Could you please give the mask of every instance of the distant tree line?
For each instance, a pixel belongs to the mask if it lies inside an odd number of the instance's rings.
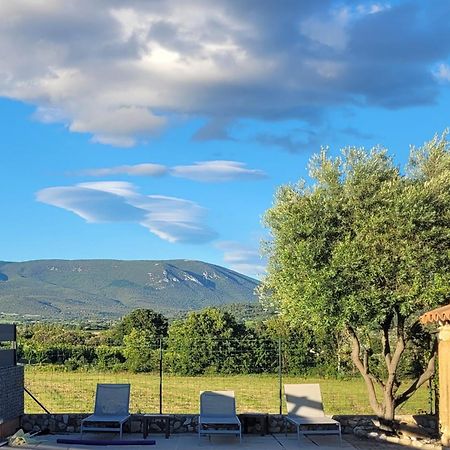
[[[339,336],[316,334],[307,329],[301,330],[290,328],[286,321],[277,316],[240,321],[229,311],[217,308],[206,308],[200,311],[190,313],[185,317],[169,322],[165,316],[149,309],[137,309],[106,330],[89,331],[78,327],[56,324],[35,324],[19,326],[19,357],[24,364],[55,365],[63,370],[89,369],[114,371],[127,370],[134,372],[149,372],[159,370],[160,359],[162,354],[163,370],[169,373],[188,375],[215,374],[272,373],[278,370],[280,357],[283,371],[295,374],[328,376],[348,373],[350,367],[348,349],[341,346]]]

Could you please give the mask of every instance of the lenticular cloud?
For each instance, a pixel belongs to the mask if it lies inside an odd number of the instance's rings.
[[[233,180],[260,179],[267,176],[262,170],[246,168],[245,163],[234,161],[227,161],[218,160],[214,161],[198,162],[192,165],[176,166],[171,169],[170,173],[174,176],[204,182],[223,182]]]
[[[159,237],[170,242],[181,242],[198,244],[208,242],[218,235],[204,223],[206,214],[206,210],[194,202],[179,198],[154,195],[145,196],[137,192],[131,183],[121,182],[94,182],[92,183],[83,183],[73,186],[54,187],[40,190],[36,195],[38,201],[65,209],[74,213],[91,223],[110,222],[132,222],[140,224]]]

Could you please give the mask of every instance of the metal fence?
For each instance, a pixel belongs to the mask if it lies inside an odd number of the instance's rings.
[[[85,356],[73,356],[61,351],[50,352],[46,359],[42,354],[38,364],[21,356],[25,367],[25,387],[33,397],[26,395],[25,409],[27,413],[43,412],[37,401],[51,413],[92,412],[97,383],[131,383],[130,411],[145,413],[198,413],[199,393],[204,390],[233,390],[236,396],[238,412],[286,413],[282,389],[284,383],[320,383],[326,414],[372,414],[364,382],[359,376],[329,377],[310,361],[310,367],[304,367],[300,370],[294,366],[297,359],[289,353],[290,349],[281,341],[236,342],[232,340],[217,339],[207,347],[192,348],[183,356],[167,349],[164,341],[156,342],[145,348],[138,348],[135,355],[128,356],[149,362],[143,373],[124,369],[124,364],[114,359],[114,352],[108,353],[104,362],[93,364],[87,361]],[[434,386],[431,384],[420,389],[398,412],[407,415],[434,411]]]

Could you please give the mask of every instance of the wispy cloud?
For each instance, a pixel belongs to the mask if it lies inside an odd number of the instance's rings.
[[[83,183],[73,186],[52,187],[40,190],[36,195],[37,201],[65,209],[74,213],[91,223],[108,222],[132,222],[140,224],[162,239],[172,242],[181,242],[197,244],[205,243],[217,237],[217,233],[206,225],[206,210],[196,203],[185,199],[156,195],[141,195],[132,183],[111,181],[112,182],[101,182]]]
[[[279,0],[253,1],[166,0],[146,2],[134,0],[78,0],[54,1],[17,0],[0,2],[0,15],[5,18],[0,25],[0,95],[36,105],[36,118],[46,123],[63,122],[70,131],[91,134],[94,141],[110,145],[131,146],[157,133],[174,119],[203,118],[207,124],[195,134],[194,139],[229,139],[229,127],[241,119],[267,120],[321,120],[331,108],[363,104],[388,108],[398,108],[434,102],[441,88],[439,81],[448,79],[447,65],[438,70],[439,77],[433,77],[430,69],[450,57],[449,2],[411,0],[392,4],[373,2],[362,6],[350,1],[286,1],[280,9]]]
[[[218,236],[216,232],[205,225],[206,210],[194,202],[179,198],[157,195],[150,195],[139,201],[139,205],[148,212],[145,219],[141,224],[145,226],[151,231],[162,239],[172,242],[185,242],[197,244],[205,243],[214,239]]]
[[[362,140],[368,140],[376,138],[373,134],[362,131],[353,127],[346,127],[339,130],[338,131],[349,136]]]
[[[229,267],[239,272],[244,273],[257,278],[261,277],[266,272],[266,262],[260,255],[258,249],[242,243],[234,241],[221,241],[216,244],[216,247],[222,251],[224,255],[223,258],[225,264]]]
[[[212,161],[198,162],[193,165],[174,166],[169,172],[174,176],[204,182],[222,182],[234,180],[249,180],[266,178],[267,176],[262,170],[252,169],[248,169],[245,164],[241,162],[215,160],[217,161]]]
[[[438,68],[435,72],[435,75],[439,80],[444,81],[450,81],[450,66],[447,64],[442,63],[440,64],[439,64]]]
[[[143,164],[129,165],[125,165],[107,168],[89,169],[83,170],[75,173],[79,175],[97,177],[116,175],[143,176],[158,177],[167,174],[167,168],[163,165],[148,163],[141,163]]]
[[[265,133],[259,135],[255,137],[256,142],[264,146],[273,147],[281,149],[291,153],[295,153],[300,152],[307,150],[311,150],[313,146],[317,143],[312,137],[308,137],[306,140],[302,141],[290,135],[277,135]]]
[[[197,162],[192,165],[181,165],[172,167],[172,168],[157,164],[146,163],[134,165],[125,165],[107,168],[89,169],[84,170],[74,173],[78,175],[96,177],[100,177],[113,175],[146,176],[154,177],[166,175],[171,175],[179,178],[183,178],[203,182],[225,182],[237,180],[258,180],[268,177],[263,170],[247,168],[245,162],[214,160],[210,161]]]
[[[285,134],[275,134],[265,133],[256,135],[253,139],[258,143],[266,147],[272,147],[281,149],[290,153],[296,153],[317,151],[322,147],[329,145],[333,142],[337,134],[343,134],[361,140],[367,140],[374,139],[374,135],[353,127],[337,128],[333,128],[327,125],[319,128],[310,127],[306,129],[295,128],[286,132]]]

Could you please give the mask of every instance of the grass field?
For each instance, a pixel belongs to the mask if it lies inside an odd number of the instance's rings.
[[[96,383],[131,383],[131,412],[159,412],[159,374],[134,374],[126,372],[117,373],[88,371],[65,372],[37,367],[27,366],[25,373],[25,385],[38,400],[52,413],[71,412],[92,412]],[[237,400],[238,412],[258,412],[279,413],[279,378],[275,375],[210,375],[191,377],[164,375],[163,382],[163,413],[198,413],[199,390],[234,390]],[[345,380],[307,378],[285,376],[282,383],[320,383],[326,414],[371,414],[364,383],[360,378]],[[422,388],[397,412],[403,414],[411,414],[429,410],[427,388]],[[25,401],[25,412],[30,413],[39,413],[43,410],[26,394]]]

